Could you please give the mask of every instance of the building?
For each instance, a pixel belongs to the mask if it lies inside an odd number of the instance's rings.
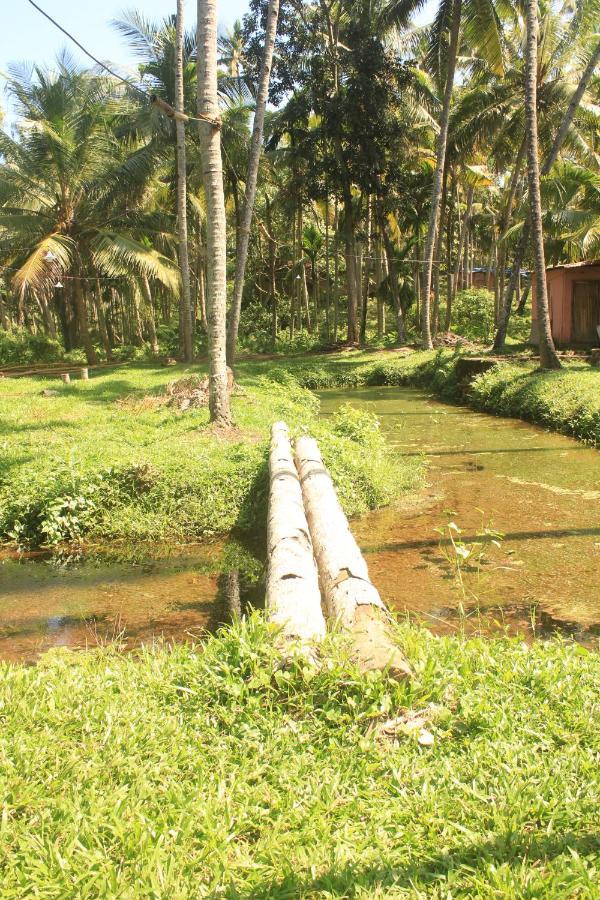
[[[494,290],[494,271],[490,269],[481,267],[473,268],[472,275],[472,288]]]
[[[600,260],[555,266],[546,270],[546,277],[553,339],[557,346],[600,346]],[[532,277],[532,326],[530,339],[531,343],[537,344],[539,340],[539,330],[535,278]]]

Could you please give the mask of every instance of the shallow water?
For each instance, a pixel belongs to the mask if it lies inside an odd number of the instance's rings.
[[[531,638],[558,632],[595,647],[600,633],[600,453],[570,439],[515,420],[496,418],[461,407],[444,405],[417,391],[397,387],[321,393],[323,415],[329,415],[344,401],[377,412],[388,439],[402,455],[423,455],[428,462],[427,487],[417,496],[351,523],[367,559],[372,579],[390,605],[440,634],[461,631],[494,635],[507,630]],[[239,606],[260,600],[260,588],[234,572],[224,573],[224,542],[193,546],[124,548],[82,559],[29,556],[0,558],[0,660],[34,661],[42,651],[58,646],[87,647],[117,639],[126,649],[158,639],[195,640],[229,620]],[[452,533],[467,546],[480,545],[458,574],[455,553],[447,537],[435,531],[452,520],[461,531]],[[498,547],[477,535],[485,527],[504,533]],[[258,557],[265,549],[259,545],[253,549]]]
[[[157,640],[196,640],[230,619],[249,593],[243,579],[241,599],[235,595],[240,582],[239,572],[223,572],[222,559],[224,543],[171,547],[123,548],[121,555],[111,551],[80,559],[75,557],[11,556],[0,560],[0,659],[15,661],[33,661],[42,651],[61,646],[84,648],[116,641],[125,649]]]
[[[373,581],[390,605],[442,633],[457,631],[492,633],[506,630],[540,637],[557,631],[593,645],[600,634],[600,453],[575,441],[516,420],[497,418],[465,408],[445,405],[418,391],[392,387],[345,392],[329,391],[321,394],[323,414],[330,414],[344,401],[377,413],[388,438],[401,455],[423,455],[428,463],[426,491],[418,504],[413,501],[372,513],[353,524],[353,531],[366,556]],[[468,549],[477,543],[474,554],[457,572],[457,554],[447,536],[435,531],[453,521],[462,532],[451,531]],[[486,528],[503,533],[498,547],[480,533]]]

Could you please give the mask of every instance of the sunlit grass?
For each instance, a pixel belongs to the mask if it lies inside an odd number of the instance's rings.
[[[573,645],[437,638],[422,630],[402,625],[397,633],[416,671],[412,686],[392,684],[384,675],[360,676],[346,661],[338,638],[329,638],[324,654],[329,662],[316,672],[302,665],[280,671],[272,634],[257,616],[208,639],[203,648],[150,649],[124,657],[109,648],[84,654],[53,652],[36,667],[0,666],[0,787],[0,877],[2,898],[193,897],[514,897],[557,898],[597,896],[600,846],[597,840],[600,656]],[[435,704],[432,747],[420,746],[415,737],[382,738],[377,727],[384,719]]]
[[[84,538],[143,540],[183,539],[194,540],[235,528],[264,529],[267,451],[271,424],[282,417],[295,430],[309,429],[320,439],[347,513],[357,514],[382,504],[415,482],[419,463],[393,460],[381,448],[365,454],[365,444],[336,433],[330,424],[318,422],[318,400],[276,366],[239,368],[241,391],[233,396],[234,429],[224,434],[209,427],[207,409],[181,411],[152,401],[169,382],[194,370],[133,364],[65,385],[58,379],[2,379],[0,392],[0,536],[27,545],[49,544]],[[47,389],[57,393],[43,396]]]

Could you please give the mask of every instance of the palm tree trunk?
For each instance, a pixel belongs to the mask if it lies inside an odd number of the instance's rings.
[[[338,340],[339,306],[339,210],[338,199],[336,196],[334,208],[334,273],[333,296],[333,339],[334,345]]]
[[[73,286],[73,296],[80,339],[83,346],[88,364],[93,365],[97,364],[98,360],[89,332],[87,310],[83,290],[82,283],[79,277],[75,277],[72,282]]]
[[[185,122],[177,116],[175,120],[177,152],[177,216],[181,278],[180,316],[181,322],[181,354],[185,362],[189,363],[193,361],[193,342],[191,308],[190,275],[187,226],[187,176],[185,134]],[[184,37],[184,0],[177,0],[175,80],[176,84],[176,111],[184,113],[183,47]]]
[[[600,60],[600,42],[589,61],[566,111],[549,153],[541,169],[540,175],[544,176],[548,174],[557,158],[581,100],[591,78]],[[501,317],[494,343],[494,350],[501,351],[504,347],[512,306],[512,301],[516,285],[516,281],[527,249],[530,231],[529,217],[524,223],[520,239],[516,249],[512,269],[512,275],[503,298]]]
[[[157,337],[155,317],[154,306],[149,282],[147,276],[142,276],[142,287],[146,302],[147,308],[147,315],[148,329],[150,340],[151,352],[156,355],[159,350],[159,346]]]
[[[433,257],[436,242],[448,133],[450,109],[456,64],[462,5],[461,0],[454,0],[453,4],[444,99],[437,143],[436,166],[433,183],[427,236],[425,246],[421,296],[421,324],[422,344],[425,349],[432,349],[430,321],[430,297]]]
[[[257,95],[246,181],[245,195],[236,251],[236,268],[229,329],[227,337],[227,361],[232,365],[235,355],[239,327],[244,280],[248,251],[251,224],[255,201],[258,172],[263,138],[264,122],[279,10],[279,0],[269,0],[266,23],[264,51]]]
[[[220,134],[220,125],[217,92],[217,13],[216,0],[198,0],[198,32],[197,36],[198,58],[198,113],[203,119],[199,124],[199,139],[202,156],[202,169],[207,208],[207,320],[209,367],[209,408],[211,421],[220,426],[229,426],[231,422],[226,357],[226,224]]]
[[[325,249],[326,271],[325,315],[326,337],[328,343],[330,339],[330,323],[331,301],[330,261],[329,215],[329,196],[326,192],[325,201]]]
[[[530,215],[535,264],[537,313],[540,326],[539,343],[541,368],[554,369],[561,367],[554,345],[551,331],[546,276],[538,151],[537,114],[538,37],[538,0],[527,0],[526,9],[527,38],[526,51],[525,105]],[[519,276],[519,266],[516,270],[515,284]]]
[[[398,278],[395,260],[393,245],[387,230],[385,216],[382,207],[380,203],[378,214],[381,233],[385,249],[390,285],[396,321],[397,337],[397,346],[403,346],[406,342],[406,333],[403,310],[401,305],[398,287]]]
[[[470,221],[474,190],[473,185],[469,185],[467,192],[465,212],[462,220],[459,239],[459,244],[455,264],[452,293],[454,300],[458,287],[459,279],[461,271],[461,266],[463,273],[468,263],[468,255],[467,238]],[[467,286],[464,282],[468,280],[463,276],[463,287]]]
[[[367,204],[366,233],[367,237],[365,249],[363,269],[362,301],[360,325],[360,334],[359,338],[361,346],[365,344],[368,312],[368,304],[370,281],[370,277],[372,266],[371,255],[372,257],[372,199],[368,195]]]

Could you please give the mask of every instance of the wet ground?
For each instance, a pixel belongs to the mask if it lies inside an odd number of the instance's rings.
[[[417,391],[392,387],[345,392],[330,391],[322,395],[322,411],[327,415],[343,401],[376,412],[390,441],[402,455],[423,455],[429,464],[426,491],[420,502],[374,512],[352,525],[367,560],[372,578],[389,604],[423,622],[437,632],[497,633],[506,629],[528,636],[545,636],[558,631],[593,646],[600,635],[600,453],[576,441],[512,419],[497,418],[465,408],[442,404]]]
[[[575,441],[514,420],[496,418],[464,408],[441,404],[421,392],[394,387],[343,392],[331,391],[321,394],[323,415],[331,414],[339,404],[347,401],[378,413],[390,442],[404,455],[423,455],[428,463],[427,486],[419,496],[353,522],[354,532],[367,558],[372,579],[390,605],[441,634],[461,631],[494,635],[506,630],[530,638],[559,633],[595,647],[600,635],[600,453]],[[260,587],[249,587],[249,579],[223,563],[225,544],[217,542],[198,546],[125,549],[97,553],[85,558],[28,556],[0,558],[0,659],[31,662],[44,650],[58,646],[85,647],[116,640],[128,648],[157,639],[193,641],[227,621],[237,609],[260,598]]]

